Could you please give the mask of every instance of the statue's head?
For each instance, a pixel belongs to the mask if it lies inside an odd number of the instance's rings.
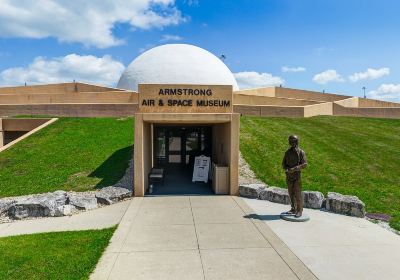
[[[299,139],[298,136],[294,135],[290,135],[288,139],[289,145],[294,148],[298,146]]]

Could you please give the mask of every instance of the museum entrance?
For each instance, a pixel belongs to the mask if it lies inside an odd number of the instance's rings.
[[[206,182],[192,182],[195,158],[200,156],[209,157],[211,166],[212,146],[212,127],[207,125],[197,126],[153,125],[153,163],[154,169],[163,169],[163,180],[152,185],[151,190],[149,187],[147,195],[186,194],[200,195],[207,194],[213,194],[209,180]],[[211,167],[208,174],[211,174]]]

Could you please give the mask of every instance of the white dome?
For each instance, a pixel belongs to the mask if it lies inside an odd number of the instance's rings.
[[[192,45],[182,44],[167,44],[150,49],[136,58],[125,70],[121,76],[117,86],[119,88],[138,91],[138,84],[186,84],[209,85],[232,85],[234,90],[238,89],[237,83],[233,75],[226,65],[218,57],[203,49]]]

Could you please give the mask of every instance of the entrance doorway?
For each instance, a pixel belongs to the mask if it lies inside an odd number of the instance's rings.
[[[210,183],[198,182],[192,182],[192,177],[195,157],[203,155],[211,158],[212,154],[212,126],[184,126],[162,125],[154,125],[154,144],[153,149],[154,160],[154,168],[163,168],[165,172],[164,185],[160,184],[153,186],[152,194],[156,195],[165,194],[213,194]]]

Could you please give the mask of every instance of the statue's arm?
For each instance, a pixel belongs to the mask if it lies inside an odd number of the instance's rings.
[[[291,173],[296,172],[296,171],[300,171],[305,168],[306,168],[308,163],[307,162],[306,156],[303,150],[300,154],[300,161],[299,165],[296,166],[288,170],[290,174]]]
[[[282,168],[286,171],[284,172],[288,172],[289,167],[287,166],[286,161],[286,152],[285,154],[282,161]]]
[[[307,164],[307,159],[304,151],[302,151],[300,155],[300,164],[296,167],[299,171],[307,167],[308,163]]]

